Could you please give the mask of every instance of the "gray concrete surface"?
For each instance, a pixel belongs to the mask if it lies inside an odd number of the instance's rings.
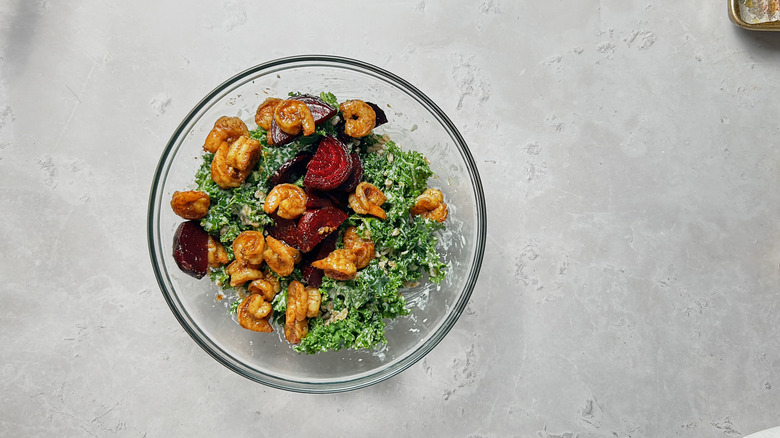
[[[246,1],[136,2],[0,0],[0,247],[4,260],[0,268],[0,436],[368,436],[505,437],[738,437],[780,424],[780,312],[780,190],[780,34],[747,33],[728,22],[726,0],[705,2],[597,0],[536,2],[499,0],[332,2],[252,2]],[[204,94],[234,73],[274,58],[309,52],[354,57],[388,69],[417,85],[450,115],[470,145],[484,181],[490,224],[483,271],[467,310],[447,338],[422,361],[395,378],[360,391],[318,397],[271,389],[237,376],[206,355],[178,325],[159,292],[148,257],[145,229],[147,195],[159,154],[178,122]]]

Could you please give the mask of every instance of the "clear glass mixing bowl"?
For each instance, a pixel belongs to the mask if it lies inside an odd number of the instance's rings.
[[[152,265],[163,295],[175,316],[190,336],[208,353],[225,366],[241,375],[269,386],[298,392],[323,393],[351,390],[374,384],[401,372],[422,358],[444,338],[465,308],[477,280],[483,256],[487,222],[483,191],[476,166],[464,140],[447,116],[417,88],[390,72],[357,60],[328,56],[297,56],[267,62],[244,71],[221,84],[197,104],[176,129],[162,153],[151,188],[148,213],[148,241]],[[199,165],[204,140],[217,118],[224,115],[241,117],[253,130],[255,108],[268,96],[284,97],[291,91],[315,94],[329,90],[341,100],[356,98],[377,103],[385,108],[389,122],[376,129],[378,133],[386,133],[405,150],[417,150],[427,157],[437,178],[435,186],[441,188],[449,207],[448,230],[441,238],[439,249],[451,267],[440,287],[428,282],[402,291],[413,308],[411,314],[388,323],[387,346],[373,351],[344,350],[310,355],[296,353],[277,331],[271,335],[253,332],[240,327],[228,312],[228,303],[216,299],[219,289],[206,278],[197,280],[179,271],[172,255],[173,234],[182,219],[173,214],[168,204],[174,191],[194,188],[193,178]]]

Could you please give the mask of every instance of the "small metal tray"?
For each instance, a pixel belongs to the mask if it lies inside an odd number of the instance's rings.
[[[732,22],[738,26],[748,30],[765,31],[780,31],[780,21],[774,21],[754,23],[750,23],[744,20],[741,13],[740,4],[740,0],[729,0],[729,15]]]

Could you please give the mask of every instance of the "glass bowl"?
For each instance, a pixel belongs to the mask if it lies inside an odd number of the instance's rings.
[[[148,242],[153,268],[163,295],[175,316],[189,335],[210,355],[231,370],[252,380],[277,388],[298,392],[325,393],[351,390],[371,385],[396,375],[418,361],[440,342],[453,326],[467,304],[478,277],[483,256],[486,231],[486,217],[484,195],[476,166],[464,140],[447,116],[422,92],[398,76],[364,62],[332,56],[296,56],[263,63],[236,75],[214,89],[193,108],[177,128],[162,153],[151,188],[148,215]],[[328,90],[341,101],[356,98],[377,103],[385,109],[389,122],[375,129],[377,133],[386,133],[405,150],[417,150],[428,158],[437,179],[428,183],[442,190],[449,207],[447,230],[440,240],[438,249],[449,266],[449,272],[440,286],[427,282],[402,291],[412,309],[411,314],[388,322],[387,346],[371,351],[345,350],[308,355],[295,352],[277,329],[273,334],[256,333],[240,327],[228,310],[229,303],[217,299],[220,289],[206,278],[197,280],[180,271],[172,256],[173,234],[183,220],[172,212],[169,203],[174,191],[194,189],[194,176],[201,162],[203,142],[218,117],[227,115],[240,117],[253,130],[255,109],[268,96],[283,97],[292,92],[316,94]]]

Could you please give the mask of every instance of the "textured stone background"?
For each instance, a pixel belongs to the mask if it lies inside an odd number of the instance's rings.
[[[705,2],[598,0],[532,2],[501,0],[330,2],[254,2],[244,1],[136,2],[0,0],[0,251],[5,256],[0,268],[0,436],[199,436],[384,435],[397,429],[403,436],[587,438],[594,437],[735,437],[780,424],[780,344],[777,300],[780,289],[780,118],[780,35],[743,32],[728,21],[725,0]],[[485,186],[490,224],[483,272],[467,310],[449,336],[426,358],[397,377],[368,389],[338,395],[310,396],[271,389],[236,376],[205,354],[178,325],[160,294],[148,258],[145,228],[147,196],[159,154],[175,127],[197,101],[225,78],[260,62],[304,52],[356,57],[394,72],[418,86],[450,115],[472,148]]]

